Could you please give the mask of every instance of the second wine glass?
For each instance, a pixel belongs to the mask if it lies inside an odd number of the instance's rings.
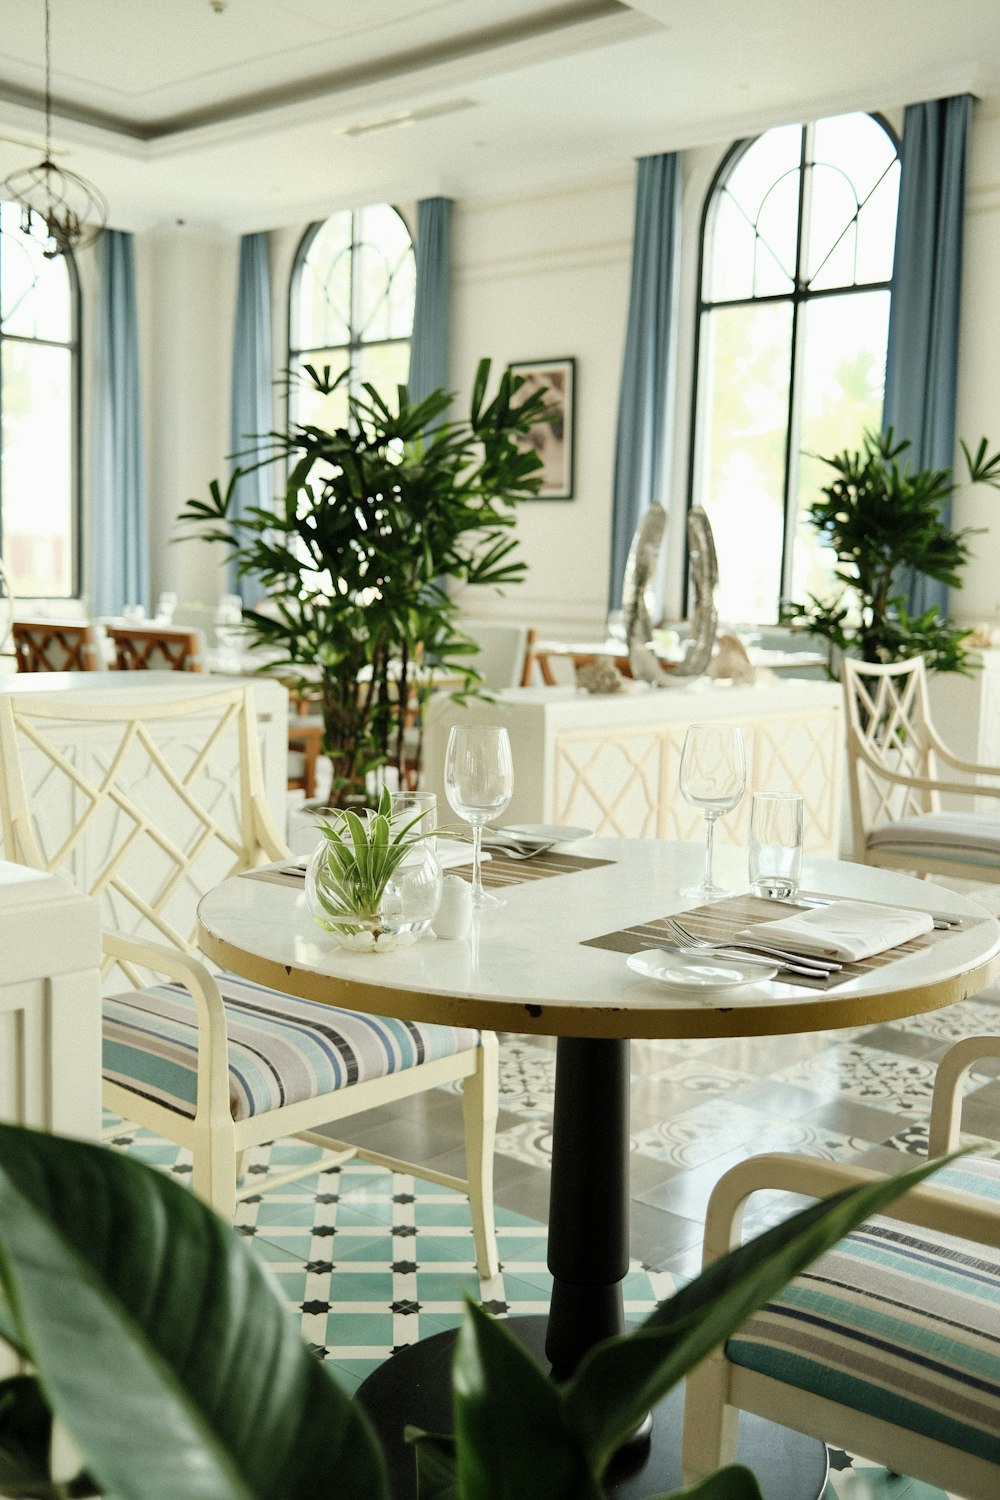
[[[680,765],[680,789],[687,803],[702,809],[706,824],[706,846],[704,876],[701,885],[684,893],[709,898],[725,894],[724,888],[715,883],[713,876],[714,827],[719,816],[735,807],[744,794],[746,782],[746,764],[742,731],[736,726],[725,724],[691,724],[686,731]]]
[[[485,725],[453,726],[450,731],[445,760],[445,788],[448,801],[453,810],[472,826],[473,838],[473,864],[472,901],[474,907],[505,904],[501,899],[485,891],[482,884],[481,863],[482,830],[485,824],[505,811],[513,794],[513,771],[511,747],[507,730],[501,726]]]

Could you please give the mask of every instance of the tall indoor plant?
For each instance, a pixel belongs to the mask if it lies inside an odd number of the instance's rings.
[[[910,470],[903,456],[911,444],[895,441],[890,432],[864,432],[861,449],[821,459],[835,474],[808,511],[808,519],[836,557],[837,596],[823,599],[811,594],[806,604],[790,603],[782,610],[782,620],[826,641],[830,649],[830,675],[835,676],[836,653],[855,655],[871,663],[900,661],[922,653],[931,669],[966,671],[965,630],[953,627],[934,606],[915,618],[906,610],[905,575],[917,573],[954,589],[960,586],[959,571],[969,559],[972,528],[952,529],[942,512],[959,484],[951,469]],[[962,442],[969,483],[1000,487],[1000,453],[989,455],[984,437],[974,456]]]
[[[261,438],[259,448],[234,473],[226,491],[214,480],[208,500],[189,499],[178,519],[191,535],[227,546],[241,575],[257,581],[267,606],[243,615],[254,644],[268,649],[270,667],[321,691],[326,750],[334,764],[334,803],[363,797],[367,772],[389,758],[402,762],[405,715],[396,708],[409,703],[418,660],[442,676],[461,676],[469,689],[475,684],[474,645],[461,632],[448,582],[495,586],[520,582],[526,566],[513,558],[515,505],[540,488],[540,460],[517,440],[546,416],[544,393],[515,400],[522,379],[505,371],[491,400],[487,398],[491,362],[483,359],[477,369],[467,418],[446,416],[453,397],[441,389],[415,404],[400,386],[392,405],[370,383],[346,394],[347,422],[330,430],[305,422]],[[234,498],[239,474],[265,465],[277,467],[288,476],[273,509],[255,507],[240,515]],[[325,398],[343,386],[347,377],[306,365],[304,378],[314,394]]]
[[[261,1264],[223,1221],[166,1175],[103,1148],[0,1124],[0,1335],[34,1371],[0,1382],[0,1493],[18,1500],[59,1500],[100,1494],[130,1500],[390,1500],[380,1448],[359,1405],[347,1397],[307,1348]],[[494,1318],[470,1305],[458,1340],[453,1377],[455,1438],[422,1437],[415,1446],[423,1500],[601,1500],[600,1473],[646,1412],[739,1324],[855,1225],[942,1165],[939,1159],[812,1205],[719,1261],[654,1312],[636,1333],[596,1345],[569,1381],[557,1387]],[[683,1492],[700,1500],[761,1500],[750,1471],[732,1465]],[[53,1414],[61,1419],[82,1459],[61,1483],[51,1477],[50,1446]]]

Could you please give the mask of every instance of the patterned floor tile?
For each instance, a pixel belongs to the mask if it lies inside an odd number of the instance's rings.
[[[873,1104],[905,1114],[923,1114],[929,1110],[935,1069],[933,1064],[923,1060],[891,1054],[856,1043],[846,1044],[837,1043],[811,1058],[778,1070],[772,1075],[780,1081],[825,1092],[828,1096],[845,1097],[862,1104]]]

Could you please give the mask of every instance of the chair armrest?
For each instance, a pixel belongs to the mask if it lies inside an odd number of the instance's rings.
[[[986,765],[966,760],[958,755],[940,739],[936,731],[929,723],[927,727],[935,752],[949,765],[973,775],[993,777],[1000,780],[1000,767]]]
[[[959,1143],[964,1083],[973,1065],[984,1057],[1000,1057],[1000,1035],[979,1035],[963,1039],[951,1047],[940,1060],[936,1070],[929,1130],[928,1152],[933,1157],[955,1149]]]
[[[916,789],[969,797],[1000,797],[1000,785],[994,786],[964,782],[954,782],[936,778],[921,777],[894,771],[888,768],[877,758],[873,756],[862,746],[856,746],[856,754],[877,777],[890,783]],[[950,762],[956,766],[1000,776],[1000,772],[986,767],[980,767],[954,759]]]
[[[224,1006],[218,987],[211,973],[200,959],[179,949],[150,940],[134,938],[105,930],[102,940],[105,954],[121,964],[127,974],[129,964],[137,964],[183,985],[191,995],[195,1007],[198,1029],[198,1073],[196,1119],[200,1122],[231,1121],[229,1098],[228,1057],[228,1036]]]
[[[852,1164],[833,1162],[791,1154],[773,1153],[757,1156],[735,1165],[720,1178],[709,1199],[704,1242],[704,1262],[706,1266],[741,1243],[742,1218],[746,1199],[756,1190],[767,1188],[798,1193],[818,1198],[881,1179],[884,1175]],[[957,1236],[1000,1248],[1000,1207],[945,1188],[923,1183],[903,1194],[879,1213],[922,1228]]]

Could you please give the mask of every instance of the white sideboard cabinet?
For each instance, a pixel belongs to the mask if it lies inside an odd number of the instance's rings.
[[[840,843],[840,788],[843,772],[841,688],[833,683],[782,681],[739,687],[700,679],[683,687],[596,696],[575,689],[549,688],[510,689],[492,701],[472,700],[464,707],[443,694],[429,703],[424,740],[423,785],[438,795],[440,823],[449,821],[443,776],[445,748],[451,725],[464,722],[505,724],[512,742],[515,791],[504,823],[549,822],[585,826],[601,835],[690,839],[703,837],[703,815],[683,801],[678,786],[681,749],[688,724],[705,720],[728,721],[742,726],[747,746],[748,789],[738,809],[718,822],[720,841],[747,842],[751,790],[799,790],[805,797],[805,845],[812,854],[837,855]]]
[[[78,893],[63,879],[8,862],[0,862],[0,1119],[59,1134],[98,1139],[100,1127],[101,1043],[101,939],[97,902]]]

